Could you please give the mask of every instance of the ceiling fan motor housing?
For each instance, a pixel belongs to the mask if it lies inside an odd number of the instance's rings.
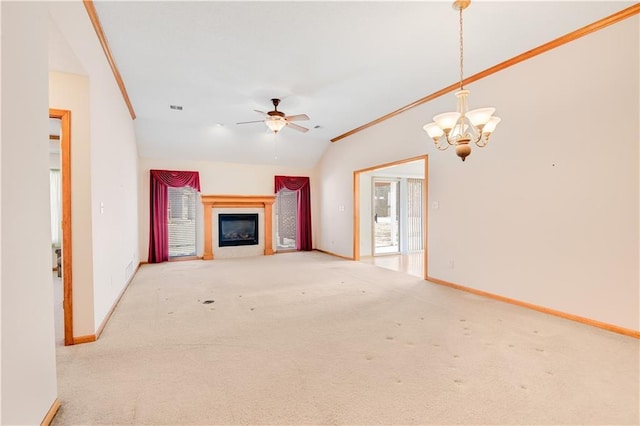
[[[271,99],[271,100],[274,106],[274,110],[267,113],[270,116],[275,116],[284,117],[285,115],[284,113],[277,110],[277,108],[280,102],[280,99],[276,98]]]

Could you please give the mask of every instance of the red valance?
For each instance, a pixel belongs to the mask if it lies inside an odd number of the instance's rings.
[[[297,191],[306,186],[307,188],[309,185],[309,177],[299,177],[279,176],[275,176],[275,193],[279,192],[280,190],[285,188],[292,191]]]
[[[181,187],[188,186],[200,192],[199,172],[195,171],[182,171],[160,170],[150,170],[151,177],[152,181],[154,178],[166,186],[171,187]]]

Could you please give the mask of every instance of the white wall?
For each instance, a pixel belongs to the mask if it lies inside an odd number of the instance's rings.
[[[83,146],[86,162],[81,167],[88,169],[82,184],[91,188],[80,196],[83,207],[88,213],[89,221],[81,233],[92,242],[90,249],[86,254],[93,267],[90,279],[93,287],[91,334],[99,327],[131,277],[139,261],[137,237],[138,233],[137,152],[133,123],[82,2],[52,2],[49,7],[52,18],[73,54],[64,49],[60,49],[59,60],[53,63],[73,69],[83,68],[88,76],[88,85],[83,91],[87,96],[82,112],[73,110],[72,114],[84,114],[82,120],[88,125],[84,131],[87,137]],[[78,251],[74,245],[74,274]],[[73,331],[76,336],[84,334],[84,330]],[[74,276],[74,291],[78,283]],[[73,185],[77,184],[74,171]],[[76,136],[72,132],[72,145]],[[72,219],[75,228],[75,215]],[[74,315],[76,301],[74,296]]]
[[[160,169],[190,171],[198,171],[200,176],[201,194],[206,195],[267,195],[274,194],[274,176],[278,175],[293,176],[310,176],[311,191],[313,244],[315,248],[316,222],[317,213],[316,206],[316,199],[317,185],[313,170],[298,168],[281,167],[269,165],[255,165],[197,161],[140,158],[138,167],[139,171],[139,203],[138,207],[139,217],[139,251],[143,260],[147,260],[148,254],[149,226],[149,196],[150,176],[149,169]],[[203,254],[203,230],[201,225],[197,231],[198,245],[198,256]],[[203,216],[203,208],[200,202],[197,213],[201,219]]]
[[[47,11],[45,3],[1,2],[2,16],[2,155],[1,159],[2,231],[1,247],[2,332],[1,423],[7,425],[40,424],[57,396],[54,340],[53,295],[50,249],[48,130],[47,69]]]
[[[317,247],[350,257],[352,250],[352,171],[429,152],[429,201],[438,201],[440,209],[429,211],[429,274],[433,277],[619,326],[639,330],[638,171],[638,55],[638,20],[636,16],[505,70],[469,86],[471,108],[494,104],[503,120],[486,149],[476,149],[464,164],[450,151],[438,152],[421,128],[435,114],[455,108],[455,98],[451,93],[329,146],[319,167],[321,213]],[[348,206],[342,213],[338,205]]]
[[[54,72],[49,72],[49,104],[51,108],[71,110],[71,196],[73,303],[73,323],[74,337],[94,334],[93,271],[93,244],[91,230],[92,226],[91,207],[91,159],[89,93],[89,77],[80,75]]]

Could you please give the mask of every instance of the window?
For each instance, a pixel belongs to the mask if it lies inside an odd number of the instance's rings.
[[[198,192],[190,187],[186,186],[177,188],[171,187],[168,188],[168,226],[169,258],[192,256],[196,255],[196,204]]]

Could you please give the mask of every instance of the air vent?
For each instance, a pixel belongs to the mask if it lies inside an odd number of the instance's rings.
[[[175,105],[170,105],[170,109],[175,110],[183,111],[181,110],[183,110],[183,106]]]

